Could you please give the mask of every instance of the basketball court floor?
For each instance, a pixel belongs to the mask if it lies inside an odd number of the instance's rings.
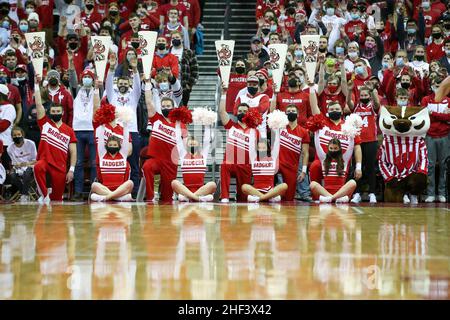
[[[388,204],[353,206],[318,205],[176,204],[171,205],[66,203],[47,205],[0,204],[0,299],[449,299],[450,271],[450,205],[421,205],[416,207]]]

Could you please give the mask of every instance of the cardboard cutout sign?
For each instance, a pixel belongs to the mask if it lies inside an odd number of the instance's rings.
[[[158,33],[153,31],[138,31],[139,37],[141,53],[143,68],[145,79],[149,79],[151,74],[152,65]]]
[[[34,32],[32,33],[26,33],[25,36],[28,48],[28,53],[31,58],[35,74],[42,76],[44,56],[45,44],[45,32]]]
[[[305,59],[305,64],[307,73],[309,80],[313,82],[315,77],[316,67],[318,58],[319,48],[319,43],[320,35],[300,35],[301,45]]]
[[[285,64],[288,47],[287,44],[270,44],[268,47],[272,73],[273,80],[276,87],[277,94],[280,90],[283,77],[283,73],[285,68]]]
[[[233,40],[215,40],[216,51],[219,63],[220,73],[223,82],[226,87],[228,87],[231,69],[234,49],[235,41]]]
[[[92,36],[91,39],[93,47],[94,53],[94,60],[95,68],[97,76],[99,81],[104,81],[105,72],[107,63],[108,63],[109,49],[111,45],[111,38],[108,36]]]

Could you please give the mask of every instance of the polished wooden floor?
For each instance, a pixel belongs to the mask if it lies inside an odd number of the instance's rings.
[[[400,205],[357,206],[301,205],[213,205],[181,204],[155,206],[142,204],[93,204],[67,203],[48,206],[9,204],[0,204],[0,299],[449,299],[450,271],[450,207],[446,205],[432,205],[413,208]]]

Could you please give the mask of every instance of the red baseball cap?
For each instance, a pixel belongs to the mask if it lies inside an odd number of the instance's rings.
[[[88,76],[92,78],[94,81],[95,79],[95,73],[90,69],[85,69],[81,74],[81,78],[85,77],[83,76]]]
[[[25,71],[27,71],[27,66],[24,64],[20,64],[16,66],[15,71],[19,69],[21,69]]]

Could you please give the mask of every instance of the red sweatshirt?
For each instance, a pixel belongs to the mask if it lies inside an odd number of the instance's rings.
[[[367,29],[367,25],[360,20],[355,20],[357,21],[350,21],[346,24],[345,25],[345,32],[348,36],[351,41],[355,41],[356,30],[356,26],[359,26],[363,31],[360,35],[359,39],[359,43],[364,43],[366,35]]]
[[[84,69],[84,62],[87,56],[88,46],[87,37],[81,37],[80,48],[74,53],[73,57],[73,61],[77,75],[81,74]],[[66,42],[63,37],[58,37],[57,40],[58,50],[59,54],[57,58],[57,65],[60,65],[62,69],[68,70],[69,66],[68,54],[67,53]]]
[[[450,98],[446,97],[438,104],[434,99],[435,95],[434,93],[430,95],[423,98],[421,105],[427,108],[431,111],[430,118],[431,122],[430,124],[430,128],[426,134],[431,137],[436,138],[446,137],[450,132],[450,113],[448,113],[450,102]]]
[[[153,67],[152,76],[153,78],[156,74],[156,70],[165,67],[170,67],[173,75],[176,78],[178,78],[179,72],[179,65],[178,58],[174,55],[170,53],[166,53],[165,55],[161,56],[159,54],[155,53],[153,63]]]

